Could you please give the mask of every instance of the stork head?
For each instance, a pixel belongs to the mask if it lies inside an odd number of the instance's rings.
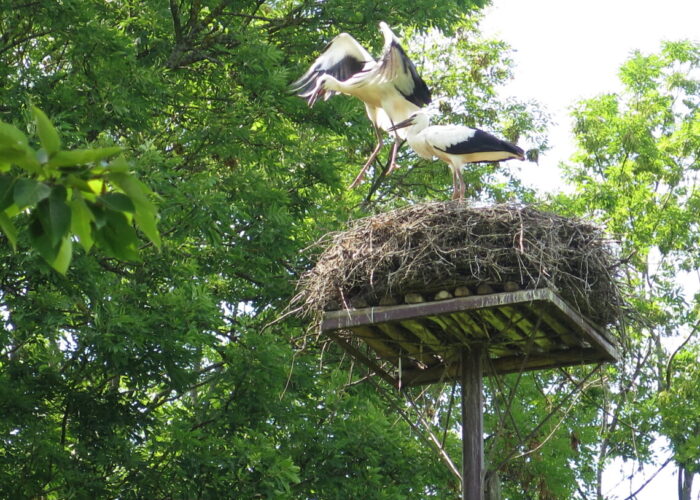
[[[398,123],[389,129],[389,131],[395,131],[407,127],[411,127],[410,131],[415,134],[427,127],[430,123],[430,119],[431,111],[424,108],[411,113],[408,119]]]
[[[324,100],[328,100],[333,95],[334,91],[328,88],[328,82],[332,82],[333,80],[331,76],[325,73],[317,78],[314,88],[301,96],[307,100],[309,107],[312,107],[319,98],[323,98]]]

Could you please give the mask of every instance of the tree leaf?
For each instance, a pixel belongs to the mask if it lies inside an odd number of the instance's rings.
[[[19,214],[21,211],[17,206],[17,205],[13,203],[8,207],[5,208],[3,213],[4,213],[9,217],[11,218]]]
[[[0,121],[0,159],[7,161],[11,161],[14,155],[19,155],[24,156],[29,148],[27,137],[19,129],[12,125]]]
[[[109,180],[113,182],[118,186],[131,198],[135,205],[143,204],[144,205],[149,205],[154,212],[155,210],[147,196],[153,192],[133,175],[122,173],[111,173],[108,177]]]
[[[130,198],[124,194],[116,192],[110,192],[112,193],[107,193],[99,197],[98,200],[102,201],[108,208],[120,212],[126,212],[133,213],[135,212],[135,208],[134,204]]]
[[[110,255],[121,260],[132,261],[140,261],[138,250],[138,239],[134,229],[123,213],[117,212],[110,210],[104,210],[105,225],[98,230],[95,235],[95,239],[99,246]]]
[[[91,219],[95,222],[95,228],[99,230],[107,224],[107,220],[106,215],[107,210],[103,206],[88,200],[87,205],[92,215]]]
[[[47,263],[53,262],[58,252],[58,246],[51,245],[51,239],[44,227],[38,216],[36,213],[29,226],[29,233],[31,245]]]
[[[42,146],[49,156],[50,157],[60,150],[61,144],[59,134],[44,112],[35,106],[31,107],[35,120],[38,134]]]
[[[71,187],[78,188],[83,194],[86,193],[94,194],[91,187],[86,181],[75,175],[69,174],[66,179],[65,184],[66,186]]]
[[[157,223],[156,214],[153,212],[147,212],[143,210],[138,210],[135,214],[135,221],[137,226],[158,249],[161,245],[161,240],[159,232],[157,228]]]
[[[5,234],[13,249],[16,250],[17,236],[17,231],[14,225],[11,220],[4,212],[0,212],[0,228],[4,234]]]
[[[87,181],[87,183],[90,189],[94,194],[98,194],[102,193],[105,188],[105,181],[102,179],[91,179]]]
[[[81,245],[86,252],[89,252],[95,242],[92,236],[92,222],[95,220],[93,214],[87,206],[83,198],[78,194],[74,194],[73,198],[69,203],[72,212],[71,223],[71,230],[78,238]]]
[[[56,257],[51,261],[49,263],[55,270],[64,275],[65,275],[69,267],[72,257],[72,241],[70,236],[65,236],[60,242]]]
[[[123,173],[125,174],[129,172],[130,168],[130,164],[121,156],[110,162],[109,167],[109,172],[119,173]]]
[[[0,211],[4,210],[13,203],[13,190],[16,180],[14,177],[7,175],[0,175]]]
[[[105,160],[121,152],[123,148],[117,147],[104,147],[106,148],[84,149],[79,149],[68,151],[59,151],[49,160],[49,165],[53,167],[68,167],[86,165],[96,163],[100,161]]]
[[[131,175],[120,173],[113,173],[109,175],[109,179],[119,186],[131,199],[135,206],[135,219],[137,226],[156,247],[160,248],[161,242],[160,236],[157,227],[157,214],[156,209],[147,196],[151,192],[147,186]]]
[[[14,201],[20,209],[29,206],[33,206],[42,200],[48,197],[51,193],[51,188],[45,184],[32,179],[19,179],[16,183],[14,189]]]
[[[71,224],[71,209],[66,203],[66,189],[62,186],[57,186],[52,189],[51,194],[47,200],[43,200],[39,205],[39,210],[43,225],[51,239],[51,244],[55,246],[59,244],[62,238],[68,234]]]
[[[0,164],[3,165],[2,171],[8,171],[7,166],[14,163],[27,170],[33,173],[38,173],[40,165],[35,156],[35,152],[28,144],[27,138],[20,130],[13,126],[4,122],[0,122]]]

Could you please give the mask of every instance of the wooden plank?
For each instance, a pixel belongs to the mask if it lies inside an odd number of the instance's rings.
[[[600,351],[594,348],[586,348],[584,349],[557,351],[549,352],[543,355],[531,355],[526,358],[524,371],[528,371],[555,368],[561,367],[595,363],[608,360],[607,356]],[[499,374],[517,373],[523,365],[524,356],[511,356],[492,360],[493,369]]]
[[[581,347],[581,340],[577,334],[573,332],[557,318],[551,304],[544,302],[533,302],[530,306],[533,311],[539,316],[547,327],[556,333],[559,338],[561,338],[564,343],[570,347]]]
[[[391,362],[396,365],[400,356],[400,353],[392,347],[386,344],[372,327],[363,325],[353,328],[352,330],[356,335],[356,337],[362,340],[366,343],[381,357]]]
[[[506,308],[506,314],[510,309],[523,318],[517,322],[519,326],[526,333],[536,330],[538,334],[547,338],[554,344],[552,349],[561,350],[575,346],[580,347],[570,332],[566,331],[565,334],[573,340],[573,344],[569,343],[558,333],[547,325],[543,318],[535,312],[535,306],[547,303],[539,302],[534,302],[525,304],[519,304]]]
[[[492,342],[502,342],[506,344],[510,342],[519,346],[522,351],[531,343],[530,348],[532,352],[543,352],[543,348],[534,341],[530,342],[530,336],[525,334],[508,318],[500,313],[498,308],[488,309],[480,310],[479,313],[500,335],[496,338],[492,337]]]
[[[484,376],[490,376],[494,374],[518,373],[522,367],[522,371],[528,371],[544,369],[549,369],[608,361],[603,353],[593,348],[588,349],[559,351],[542,355],[531,355],[526,358],[522,356],[510,356],[492,359],[488,362],[492,368],[485,369]],[[440,364],[424,370],[414,369],[407,369],[402,371],[403,387],[421,385],[457,380],[460,375],[460,366],[455,364]]]
[[[420,348],[419,341],[413,338],[413,334],[399,325],[394,323],[380,323],[375,326],[380,329],[383,333],[394,340],[408,353],[418,361],[427,365],[431,365],[439,362],[439,359],[423,349]]]
[[[322,331],[347,328],[363,324],[371,324],[389,321],[396,321],[439,314],[445,314],[468,310],[472,310],[539,300],[548,300],[552,293],[550,289],[531,289],[511,292],[461,297],[441,301],[382,307],[373,307],[355,310],[330,311],[325,313],[321,326]]]
[[[568,345],[562,341],[558,335],[547,328],[543,328],[543,321],[533,323],[520,309],[526,309],[522,305],[519,309],[513,308],[499,308],[498,312],[506,318],[514,325],[520,333],[522,339],[519,343],[523,348],[523,352],[526,347],[530,345],[530,353],[540,353],[567,349]]]
[[[475,336],[476,339],[489,339],[489,352],[499,356],[506,355],[515,355],[522,351],[518,343],[508,342],[499,342],[493,341],[498,334],[494,326],[487,322],[482,315],[482,310],[476,310],[474,311],[464,311],[457,313],[451,314],[450,317],[455,318],[463,328],[467,329],[471,332],[478,332]],[[473,316],[478,317],[475,320]]]
[[[471,348],[462,348],[461,365],[462,406],[462,446],[463,456],[462,479],[463,483],[462,494],[462,500],[484,500],[483,477],[483,465],[484,461],[483,448],[483,369],[482,365],[483,351],[479,345]]]
[[[614,342],[549,289],[536,289],[488,295],[461,297],[435,302],[330,312],[324,316],[321,328],[327,332],[343,327],[352,330],[383,358],[397,366],[401,358],[403,382],[419,384],[458,379],[460,375],[451,368],[444,367],[459,345],[485,342],[497,373],[510,373],[519,370],[525,360],[524,370],[530,370],[597,362],[614,361],[620,358]],[[537,329],[534,347],[526,358],[523,353],[530,340],[529,331]],[[508,332],[502,339],[498,339],[497,332]]]
[[[611,339],[603,332],[599,331],[594,327],[584,318],[559,297],[550,290],[546,289],[548,293],[548,300],[558,307],[568,318],[574,321],[591,343],[603,349],[608,355],[610,361],[619,361],[620,355]]]
[[[429,384],[436,383],[440,381],[444,382],[455,381],[459,376],[461,367],[457,364],[442,364],[423,370],[402,370],[402,382],[404,387]]]
[[[524,351],[530,339],[526,336],[507,319],[501,316],[496,309],[485,310],[474,311],[474,315],[479,315],[484,323],[488,324],[490,332],[489,339],[489,347],[492,352],[500,352],[500,354],[518,355]],[[534,352],[538,352],[542,349],[533,342],[529,349]]]
[[[479,325],[471,316],[468,312],[457,312],[449,315],[449,317],[453,318],[471,336],[477,338],[485,339],[489,336],[488,332],[483,325]]]
[[[438,316],[428,316],[426,319],[438,325],[443,331],[446,337],[452,337],[455,343],[462,345],[468,345],[474,339],[470,339],[458,323],[448,315],[442,315]]]
[[[488,345],[488,349],[489,355],[493,358],[497,358],[505,356],[519,355],[522,351],[516,347],[518,346],[502,344],[497,344],[493,343]]]
[[[445,348],[444,344],[418,319],[409,319],[399,322],[403,327],[408,329],[412,333],[421,340],[421,342],[432,350],[435,355],[441,356]]]
[[[537,322],[532,322],[526,313],[527,307],[523,305],[517,306],[505,306],[498,308],[498,311],[506,317],[521,333],[523,337],[529,340],[533,336],[535,336],[534,342],[546,350],[560,349],[564,347],[563,342],[550,338],[540,326]]]
[[[355,359],[364,364],[372,371],[373,371],[384,380],[394,387],[399,387],[399,381],[388,373],[374,360],[365,355],[365,354],[335,332],[328,332],[327,334]]]
[[[321,327],[322,331],[346,328],[358,325],[402,320],[433,315],[446,314],[522,303],[545,302],[551,302],[578,326],[588,339],[597,345],[601,345],[611,357],[618,359],[619,355],[614,347],[612,340],[603,333],[598,331],[577,312],[549,289],[541,288],[483,295],[460,297],[441,301],[382,307],[373,307],[356,310],[346,310],[325,312]],[[557,332],[565,336],[568,329]]]

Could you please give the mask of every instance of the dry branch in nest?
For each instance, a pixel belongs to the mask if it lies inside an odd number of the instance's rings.
[[[299,292],[294,301],[307,314],[318,317],[321,312],[383,303],[413,293],[425,295],[456,287],[467,287],[475,293],[479,287],[501,291],[506,283],[525,289],[549,287],[591,321],[601,326],[607,326],[617,322],[621,314],[622,302],[618,286],[618,267],[612,243],[600,228],[589,222],[545,212],[521,205],[505,204],[482,207],[469,206],[463,202],[455,201],[416,205],[354,221],[346,231],[330,234],[317,243],[325,248],[313,269],[303,275],[299,283]]]

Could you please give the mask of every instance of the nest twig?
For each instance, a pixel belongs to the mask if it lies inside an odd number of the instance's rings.
[[[612,243],[600,228],[589,222],[545,212],[521,205],[505,204],[474,208],[462,202],[440,202],[417,205],[354,221],[346,231],[330,234],[317,243],[326,247],[314,268],[302,276],[294,302],[300,305],[306,314],[317,315],[323,311],[349,308],[359,302],[376,306],[383,297],[411,293],[425,294],[456,286],[477,287],[481,285],[514,282],[521,288],[550,287],[594,323],[605,326],[615,323],[621,317],[622,301],[618,286],[618,269]]]

